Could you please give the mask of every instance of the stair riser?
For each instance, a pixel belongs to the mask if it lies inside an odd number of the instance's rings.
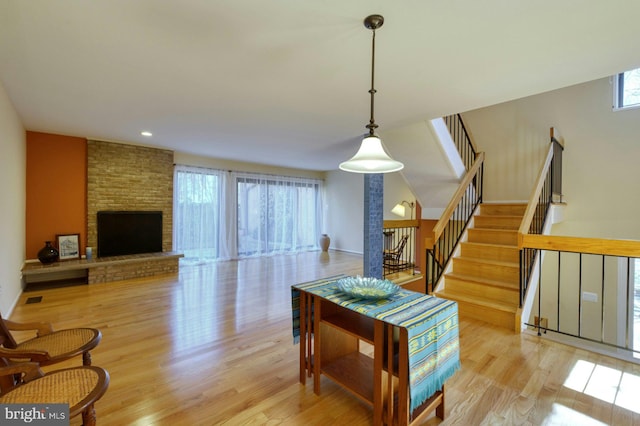
[[[521,224],[522,218],[517,216],[488,216],[480,215],[474,217],[474,228],[498,229],[513,230],[518,230]]]
[[[471,242],[486,243],[495,244],[510,245],[517,246],[517,231],[507,232],[497,232],[488,230],[478,229],[472,229],[474,228],[468,230],[468,241]]]
[[[469,318],[479,320],[515,331],[516,314],[514,314],[481,306],[466,302],[458,302],[459,315],[463,318]]]
[[[527,206],[524,204],[482,204],[480,210],[482,215],[503,215],[524,216],[525,211]]]
[[[477,298],[478,300],[485,299],[512,304],[519,304],[519,294],[517,288],[502,288],[469,281],[462,280],[450,277],[445,277],[445,286],[447,294],[458,294]]]
[[[516,284],[519,282],[519,266],[512,266],[489,264],[468,260],[464,258],[453,258],[453,272],[457,274],[493,280],[504,281],[509,283]]]
[[[461,248],[461,257],[469,257],[474,258],[517,263],[519,262],[519,252],[517,248],[496,246],[478,245],[471,243],[462,243]]]

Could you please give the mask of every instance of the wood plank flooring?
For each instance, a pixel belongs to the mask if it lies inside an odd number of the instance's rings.
[[[314,395],[310,380],[305,387],[298,383],[298,347],[292,344],[290,285],[342,273],[351,274],[362,273],[362,256],[330,251],[189,266],[183,264],[179,276],[57,288],[24,292],[10,319],[17,321],[50,320],[56,329],[80,326],[96,327],[103,331],[103,342],[92,352],[94,364],[108,369],[112,380],[106,395],[96,404],[98,425],[371,425],[371,408],[324,377],[321,396]],[[425,424],[478,425],[482,424],[527,425],[556,424],[584,425],[640,425],[640,366],[541,339],[534,335],[518,334],[482,322],[461,320],[460,331],[462,369],[447,382],[446,421],[431,417]],[[42,296],[41,303],[25,304],[27,297]],[[79,417],[71,421],[72,426],[81,424]],[[82,363],[80,358],[63,366]]]

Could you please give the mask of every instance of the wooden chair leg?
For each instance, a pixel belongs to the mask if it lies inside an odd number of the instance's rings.
[[[83,365],[88,366],[90,366],[92,362],[91,355],[89,351],[87,351],[83,353],[82,357],[83,361]]]
[[[83,426],[95,426],[96,424],[96,414],[94,406],[94,404],[90,404],[85,411],[82,412],[82,416]]]

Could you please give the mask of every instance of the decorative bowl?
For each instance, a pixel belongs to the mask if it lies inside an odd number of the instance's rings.
[[[340,291],[352,297],[357,298],[375,300],[384,299],[388,298],[397,292],[401,288],[389,280],[384,280],[373,278],[356,276],[358,277],[349,277],[338,280],[337,286]]]

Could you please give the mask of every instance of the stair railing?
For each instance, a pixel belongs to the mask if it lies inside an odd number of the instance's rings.
[[[455,249],[470,221],[477,207],[482,201],[483,188],[484,152],[476,154],[475,161],[465,175],[457,190],[437,223],[434,227],[431,235],[425,238],[425,245],[427,257],[426,262],[427,293],[431,293],[442,276],[453,254]]]
[[[463,162],[467,171],[471,168],[476,159],[477,150],[471,134],[467,129],[460,114],[455,114],[443,118],[444,121],[448,128],[453,141]]]
[[[519,287],[520,299],[519,304],[522,308],[528,290],[534,264],[540,252],[536,249],[523,247],[523,239],[526,234],[542,234],[552,202],[562,200],[562,153],[564,148],[555,128],[551,128],[550,135],[551,140],[545,160],[540,169],[536,183],[531,193],[524,216],[518,231],[518,245],[520,252],[520,278]]]

